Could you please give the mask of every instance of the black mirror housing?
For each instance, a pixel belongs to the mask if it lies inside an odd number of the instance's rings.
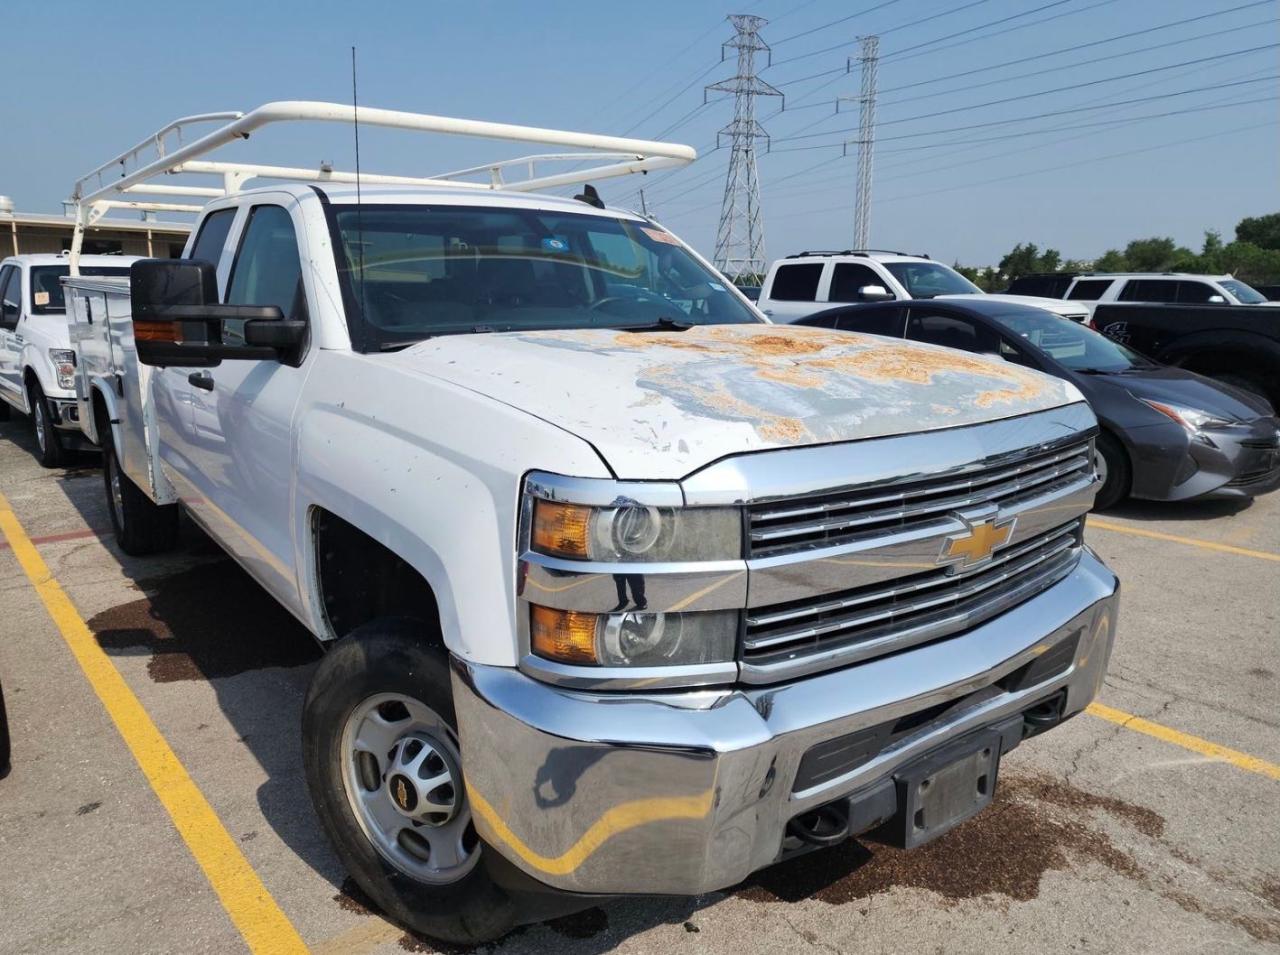
[[[134,320],[164,319],[161,314],[170,306],[201,306],[219,303],[215,264],[207,261],[186,259],[145,259],[135,262],[130,268],[130,297]]]
[[[135,349],[140,363],[153,366],[216,367],[225,359],[284,360],[295,358],[306,335],[305,321],[286,321],[279,306],[250,306],[221,304],[218,299],[216,267],[212,262],[186,259],[148,259],[135,262],[130,269],[130,287]],[[243,343],[224,343],[224,322],[244,322]]]

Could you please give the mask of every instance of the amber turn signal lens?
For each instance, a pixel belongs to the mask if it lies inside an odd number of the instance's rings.
[[[573,558],[588,558],[589,552],[590,519],[593,509],[584,506],[537,500],[534,508],[532,538],[533,548],[540,553]]]
[[[183,342],[182,328],[180,322],[140,320],[134,319],[133,326],[135,340],[169,342]]]
[[[531,648],[535,654],[546,659],[570,664],[596,665],[595,638],[598,615],[591,613],[565,611],[535,605],[531,607]]]

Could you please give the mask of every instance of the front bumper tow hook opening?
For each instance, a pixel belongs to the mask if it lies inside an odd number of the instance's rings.
[[[831,803],[796,817],[788,821],[787,830],[789,834],[809,844],[824,847],[838,845],[850,836],[850,822],[847,807],[842,804]]]

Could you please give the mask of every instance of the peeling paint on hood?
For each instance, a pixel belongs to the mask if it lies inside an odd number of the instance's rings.
[[[619,477],[631,479],[676,479],[726,455],[784,447],[845,441],[962,426],[1029,413],[1083,400],[1074,385],[995,358],[893,339],[807,327],[764,325],[696,326],[682,332],[628,332],[611,329],[581,329],[442,336],[380,359],[400,368],[440,377],[543,418],[593,443]],[[535,465],[554,470],[553,461]]]

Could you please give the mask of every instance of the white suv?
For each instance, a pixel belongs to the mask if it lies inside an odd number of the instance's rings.
[[[762,287],[758,307],[774,322],[791,323],[831,306],[852,303],[986,294],[955,270],[926,256],[876,250],[839,252],[804,252],[773,263]],[[1042,308],[1074,321],[1084,321],[1090,312],[1081,303],[1057,299],[1012,295],[988,295],[993,299],[1002,299]]]
[[[31,416],[40,463],[48,468],[63,465],[68,449],[82,444],[75,392],[75,354],[71,347],[61,279],[69,273],[68,257],[60,254],[25,254],[5,258],[0,266],[0,420],[8,418],[11,408]],[[84,255],[80,260],[81,274],[125,276],[136,257]]]
[[[1107,274],[1083,274],[1075,278],[1067,289],[1065,298],[1086,307],[1091,315],[1096,304],[1121,302],[1171,304],[1280,306],[1280,302],[1269,301],[1252,287],[1230,275],[1215,276],[1183,273],[1111,273]]]

